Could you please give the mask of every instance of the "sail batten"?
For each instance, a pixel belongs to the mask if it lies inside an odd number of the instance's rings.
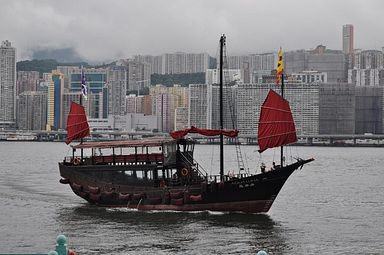
[[[269,148],[273,148],[293,143],[297,141],[296,131],[294,122],[292,114],[289,105],[288,101],[283,98],[273,90],[270,90],[263,104],[261,111],[258,127],[258,141],[260,149],[259,150],[260,153],[264,151]]]
[[[67,120],[67,135],[66,144],[68,144],[72,142],[72,141],[76,139],[80,139],[86,137],[90,135],[90,131],[85,112],[84,107],[79,104],[72,102],[71,105]]]

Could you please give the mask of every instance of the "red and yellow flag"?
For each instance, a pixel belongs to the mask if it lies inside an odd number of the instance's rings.
[[[276,76],[277,74],[276,80],[276,84],[279,85],[281,80],[281,75],[282,75],[284,71],[283,56],[282,52],[282,48],[280,47],[278,58],[278,61],[276,71]]]

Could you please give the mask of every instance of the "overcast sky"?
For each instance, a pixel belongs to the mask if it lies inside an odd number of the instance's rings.
[[[0,0],[0,41],[10,40],[17,49],[19,60],[30,59],[34,50],[50,48],[72,48],[83,58],[92,62],[99,62],[131,57],[135,54],[150,54],[154,55],[179,51],[196,53],[206,52],[213,56],[217,53],[219,37],[224,32],[227,36],[227,49],[229,55],[277,51],[280,45],[284,50],[309,49],[321,44],[331,49],[342,49],[342,24],[354,24],[355,48],[370,49],[380,49],[384,44],[383,21],[384,1],[380,0],[224,0],[67,0]]]

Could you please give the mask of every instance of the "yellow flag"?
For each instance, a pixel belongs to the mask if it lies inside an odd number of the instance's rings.
[[[280,84],[281,76],[282,75],[284,71],[283,56],[282,52],[282,48],[280,47],[278,58],[278,61],[276,71],[277,78],[276,79],[276,84]]]

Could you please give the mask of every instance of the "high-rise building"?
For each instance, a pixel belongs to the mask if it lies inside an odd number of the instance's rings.
[[[53,70],[51,74],[44,74],[44,78],[48,85],[47,102],[47,125],[46,130],[56,130],[62,128],[62,117],[63,119],[62,110],[62,98],[64,91],[64,78],[62,74],[57,70]]]
[[[167,53],[160,56],[140,55],[134,56],[135,61],[142,63],[150,64],[149,65],[150,74],[171,74],[190,73],[194,73],[205,72],[205,70],[209,68],[210,64],[210,56],[206,53],[191,53],[177,52],[175,53]]]
[[[354,55],[354,65],[351,69],[383,69],[384,67],[384,55],[382,51],[374,50],[363,50],[365,51],[359,50],[355,50]]]
[[[126,99],[126,104],[125,102],[126,108],[126,113],[136,113],[136,97],[138,97],[134,94],[129,94],[131,95],[126,96],[125,101]]]
[[[355,88],[355,133],[358,134],[370,133],[377,134],[383,134],[383,93],[384,87],[374,87],[360,86]]]
[[[67,125],[67,118],[70,111],[71,102],[80,103],[80,97],[82,96],[81,92],[65,92],[62,97],[62,127],[65,129]]]
[[[36,91],[40,80],[39,77],[39,72],[35,71],[18,71],[17,74],[17,79],[16,94],[18,95],[24,92],[25,91]]]
[[[145,57],[136,56],[135,59],[122,59],[118,61],[117,65],[125,67],[127,70],[127,89],[126,94],[131,93],[134,91],[139,94],[142,89],[150,86],[151,82],[151,68],[150,63],[146,62],[150,58],[149,56]]]
[[[46,126],[47,114],[47,97],[46,93],[42,92],[32,91],[25,91],[18,96],[18,104],[17,117],[18,129],[25,130],[44,130]]]
[[[343,25],[342,37],[343,45],[343,53],[346,54],[352,54],[354,50],[354,32],[353,25],[349,24],[345,24],[347,25]]]
[[[174,95],[170,94],[159,94],[161,95],[156,95],[155,100],[156,110],[155,114],[157,117],[157,125],[159,129],[160,132],[169,132],[173,130],[174,130]]]
[[[107,69],[107,77],[108,99],[108,114],[117,115],[124,115],[126,112],[126,104],[127,70],[124,66],[114,66]]]
[[[223,129],[232,129],[236,128],[237,119],[236,110],[236,86],[223,86]],[[208,85],[207,94],[207,128],[216,129],[220,129],[220,89],[218,85]]]
[[[341,82],[347,79],[346,68],[347,68],[345,55],[341,51],[329,50],[325,49],[325,46],[319,45],[315,50],[307,51],[302,50],[298,51],[293,51],[284,53],[284,55],[285,73],[289,74],[302,72],[305,71],[314,71],[323,72],[327,73],[327,78],[328,82]]]
[[[79,69],[77,66],[57,66],[57,70],[61,73],[63,74],[64,78],[64,87],[65,89],[69,89],[69,77],[72,72],[74,72]]]
[[[320,84],[319,101],[319,134],[355,134],[355,86],[351,84],[343,83],[329,83],[325,84]]]
[[[186,107],[177,107],[175,110],[175,120],[174,127],[175,130],[179,130],[183,129],[188,128],[188,108]]]
[[[372,86],[370,87],[384,86],[384,69],[349,69],[348,72],[348,83],[354,84],[356,86]]]
[[[163,127],[164,125],[171,130],[173,130],[175,121],[174,119],[175,115],[175,109],[178,107],[188,107],[188,96],[189,98],[188,88],[179,85],[175,85],[172,87],[166,87],[162,85],[157,85],[150,88],[150,94],[155,100],[154,106],[154,110],[155,114],[162,114],[163,118],[159,117],[159,121],[162,120],[167,122],[167,124],[162,123]],[[162,106],[162,109],[157,108]],[[162,103],[160,105],[160,98]],[[169,96],[163,96],[167,94]],[[159,129],[161,126],[159,123]],[[163,107],[166,106],[166,108]],[[166,116],[166,118],[163,117]]]
[[[226,84],[236,81],[236,83],[244,83],[244,80],[242,75],[243,73],[241,69],[224,69],[223,72],[223,82]],[[219,69],[208,69],[206,70],[205,79],[205,83],[208,84],[219,84]]]
[[[85,68],[83,69],[88,92],[88,94],[93,93],[97,93],[102,92],[104,85],[105,87],[107,73],[106,75],[106,69],[100,68]],[[81,69],[79,68],[75,68],[77,69],[73,69],[69,70],[69,81],[68,79],[70,91],[72,92],[80,92],[81,90]]]
[[[299,135],[311,135],[318,134],[319,118],[319,83],[306,84],[301,82],[292,84],[288,83],[286,87],[290,89],[285,89],[285,98],[289,101],[295,124],[296,130]],[[241,134],[252,135],[257,134],[261,106],[264,101],[269,90],[273,89],[280,93],[279,88],[274,84],[242,84],[237,88],[236,99],[237,127]]]
[[[106,114],[108,107],[107,99],[108,99],[106,84],[107,70],[102,68],[83,68],[87,88],[88,94],[87,100],[83,100],[83,104],[87,109],[87,114],[89,118],[94,118],[98,119],[107,117]],[[80,67],[75,69],[69,70],[69,86],[70,92],[81,92],[81,71]]]
[[[153,115],[153,106],[152,108],[153,101],[152,97],[149,95],[144,95],[143,97],[142,104],[141,109],[142,107],[142,113],[145,115]]]
[[[12,44],[7,40],[1,43],[0,50],[0,128],[8,128],[15,127],[16,121],[16,49],[10,45]]]
[[[207,84],[190,84],[189,87],[189,101],[188,126],[194,126],[200,128],[207,128],[207,122],[208,116],[207,112],[208,108],[207,103],[208,105],[207,96]]]

